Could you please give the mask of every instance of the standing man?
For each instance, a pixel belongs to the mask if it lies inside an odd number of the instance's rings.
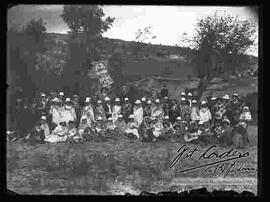
[[[180,110],[181,118],[184,119],[184,117],[188,116],[186,115],[190,116],[191,112],[191,108],[189,107],[188,102],[184,97],[181,98]]]
[[[188,106],[191,107],[192,105],[192,94],[190,91],[187,96],[187,98]]]
[[[142,103],[141,104],[143,108],[144,109],[146,105],[146,97],[142,97],[141,101]]]
[[[75,125],[78,126],[80,121],[79,117],[81,117],[80,108],[79,98],[78,95],[74,94],[72,101],[73,105],[74,108],[76,113],[76,117],[78,117],[77,121]]]
[[[115,104],[112,109],[112,120],[114,124],[118,119],[118,116],[122,113],[121,100],[118,98],[115,99]]]
[[[109,97],[105,97],[105,102],[104,107],[106,118],[107,119],[112,116],[112,108],[111,104],[110,99]]]
[[[64,92],[60,91],[62,92],[59,92],[59,97],[61,105],[63,106],[64,102]]]
[[[90,101],[91,101],[90,97],[86,97],[85,102],[85,106],[83,106],[81,113],[81,117],[80,122],[82,122],[82,118],[85,118],[87,122],[87,123],[90,127],[92,123],[95,122],[94,109],[94,108],[91,103]]]
[[[172,101],[172,105],[170,106],[169,113],[169,119],[172,124],[174,124],[176,120],[176,118],[180,116],[180,109],[178,104],[176,100],[174,98]]]
[[[144,109],[144,117],[148,116],[149,118],[151,116],[151,112],[153,107],[151,100],[149,99],[147,102],[147,103]]]
[[[106,120],[106,115],[105,110],[102,104],[102,101],[100,100],[97,101],[97,106],[95,112],[95,117],[99,117],[103,120]]]
[[[129,99],[127,96],[125,99],[124,97],[124,102],[122,108],[123,114],[123,118],[127,124],[128,121],[128,118],[131,113],[132,115],[132,109],[133,111],[132,105],[129,101]]]
[[[169,112],[169,102],[168,97],[165,96],[163,100],[162,99],[162,103],[163,101],[162,106],[164,113],[165,116],[168,116]]]
[[[168,97],[168,94],[169,92],[166,84],[164,84],[160,92],[161,98]]]

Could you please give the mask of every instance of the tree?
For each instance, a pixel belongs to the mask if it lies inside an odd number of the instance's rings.
[[[83,86],[81,77],[86,76],[85,72],[87,67],[84,64],[87,59],[90,67],[91,61],[99,59],[99,55],[100,39],[102,38],[102,34],[109,29],[112,25],[114,18],[108,17],[104,19],[105,14],[100,6],[72,5],[65,5],[61,16],[64,21],[70,29],[69,36],[70,34],[69,43],[69,58],[66,67],[64,71],[64,78],[65,82],[69,87],[76,88],[75,86],[79,86],[75,89],[77,92],[82,84]]]
[[[254,44],[255,40],[254,36],[256,29],[254,22],[248,21],[240,21],[237,16],[233,17],[229,15],[218,15],[216,11],[215,13],[199,20],[197,24],[196,34],[194,38],[184,40],[187,42],[192,42],[192,44],[198,52],[198,64],[206,63],[206,70],[202,76],[208,75],[209,76],[211,75],[211,71],[215,68],[217,62],[226,62],[231,61],[231,69],[227,69],[227,71],[231,70],[231,73],[235,73],[236,68],[239,64],[240,60],[239,61],[240,56],[246,53],[249,48]]]
[[[36,59],[36,55],[44,50],[44,44],[46,37],[46,25],[41,18],[37,19],[33,19],[27,23],[22,29],[17,29],[13,28],[8,30],[7,36],[8,52],[8,61],[9,69],[11,74],[16,74],[16,81],[17,85],[21,87],[25,96],[31,96],[34,94],[35,90],[39,88],[38,73],[35,67]]]
[[[23,29],[23,32],[29,36],[32,36],[36,43],[39,44],[43,44],[44,41],[46,37],[46,22],[44,22],[42,18],[38,18],[40,19],[33,19],[29,22],[26,25]]]
[[[147,43],[151,44],[151,41],[157,38],[157,36],[153,35],[151,28],[151,26],[148,26],[143,29],[138,29],[136,33],[135,34],[135,41],[138,43],[134,43],[133,50],[133,51],[136,55],[140,53],[143,49],[144,48],[144,44],[141,43]]]

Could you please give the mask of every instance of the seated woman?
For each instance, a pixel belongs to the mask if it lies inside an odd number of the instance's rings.
[[[75,121],[69,121],[68,128],[68,139],[72,142],[78,142],[82,141],[82,136],[78,133],[75,123]]]
[[[158,138],[158,139],[163,140],[168,140],[171,136],[172,138],[172,136],[174,132],[171,122],[169,120],[169,116],[165,116],[164,119],[163,124],[162,122],[163,128],[161,134]]]
[[[154,136],[152,130],[152,126],[151,121],[149,116],[146,116],[144,119],[143,123],[140,130],[140,133],[142,137],[142,142],[150,142],[152,141]]]
[[[42,116],[41,119],[40,123],[40,127],[44,132],[45,139],[49,138],[51,134],[50,133],[49,124],[47,122],[47,117],[46,116]]]
[[[52,133],[49,138],[45,139],[46,142],[55,143],[59,142],[63,142],[66,141],[66,140],[68,136],[68,127],[65,121],[61,121],[63,122],[60,122],[60,124],[56,126],[56,127],[52,132]]]
[[[162,122],[157,118],[156,117],[152,117],[153,125],[153,134],[155,138],[154,137],[154,142],[156,137],[157,138],[162,134],[163,126]]]
[[[108,117],[106,124],[107,126],[107,130],[109,131],[113,131],[115,128],[113,121],[113,118],[112,117]]]
[[[185,133],[187,129],[187,124],[186,122],[182,120],[180,116],[179,115],[176,119],[176,121],[173,126],[174,132],[174,137],[181,138],[182,138]]]
[[[189,124],[188,128],[184,136],[184,140],[187,142],[196,142],[197,139],[198,141],[200,134],[198,128],[197,122],[195,121],[191,121]]]
[[[129,120],[127,124],[127,129],[126,127],[125,134],[131,139],[139,139],[140,135],[139,137],[138,127],[139,129],[138,124],[134,119],[134,115],[132,114],[128,116]]]
[[[121,113],[119,116],[118,114],[118,119],[115,123],[115,128],[117,132],[117,133],[122,134],[123,134],[126,129],[126,124],[124,118],[123,120],[123,116]]]
[[[94,136],[104,136],[105,134],[106,129],[107,131],[107,127],[106,123],[104,123],[103,119],[100,115],[97,119],[97,121],[94,128],[94,131],[96,135]]]
[[[32,131],[27,135],[26,139],[33,143],[44,143],[45,139],[49,137],[50,136],[50,132],[49,127],[46,121],[46,116],[41,116],[41,120],[39,121],[38,125],[34,127]]]
[[[89,141],[91,138],[90,139],[92,132],[93,134],[92,127],[90,127],[90,123],[87,121],[87,117],[86,116],[82,116],[81,119],[81,121],[78,128],[78,132],[80,136],[81,136],[83,140]]]

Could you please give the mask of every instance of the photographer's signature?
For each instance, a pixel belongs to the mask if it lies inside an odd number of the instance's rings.
[[[214,149],[218,146],[214,145],[213,145],[204,150],[201,150],[196,147],[194,148],[190,147],[186,145],[182,145],[178,150],[177,152],[178,152],[177,156],[174,158],[169,167],[172,168],[180,161],[178,160],[184,160],[194,158],[198,160],[207,160],[212,159],[213,161],[209,163],[203,164],[193,167],[188,168],[180,171],[179,173],[181,173],[202,168],[203,168],[202,172],[206,173],[223,174],[224,172],[224,177],[225,177],[230,173],[238,171],[257,171],[257,169],[244,166],[242,164],[238,165],[237,164],[235,160],[238,159],[245,158],[249,156],[249,152],[248,151],[244,152],[239,151],[232,148],[226,151],[220,152]],[[235,161],[231,163],[232,159],[233,160]]]

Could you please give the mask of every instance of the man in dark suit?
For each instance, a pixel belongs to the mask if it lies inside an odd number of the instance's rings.
[[[110,116],[111,118],[112,112],[112,106],[110,101],[111,101],[109,97],[105,97],[104,109],[105,111],[106,118],[107,120]]]
[[[166,84],[164,84],[162,88],[160,93],[162,98],[167,97],[168,97],[168,90]]]

